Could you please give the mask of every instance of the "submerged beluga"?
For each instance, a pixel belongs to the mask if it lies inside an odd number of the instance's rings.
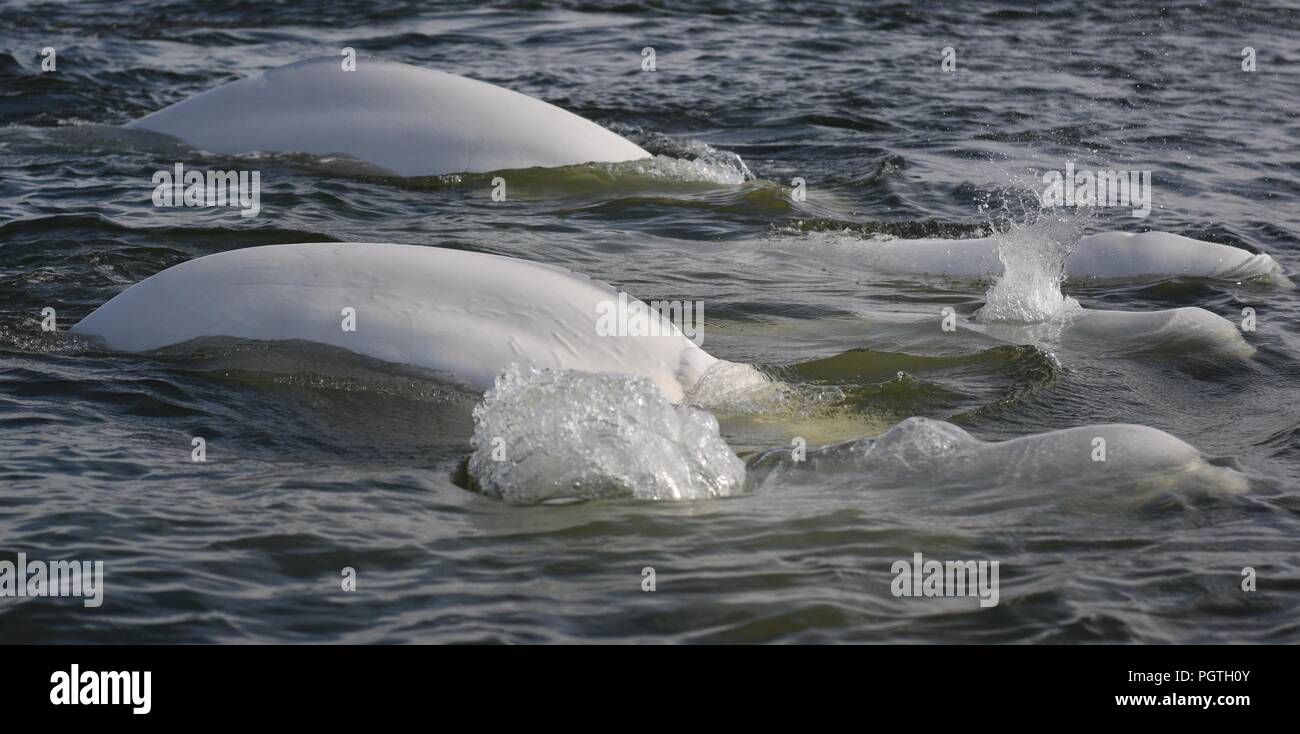
[[[1104,280],[1151,279],[1169,277],[1195,277],[1222,280],[1262,280],[1290,286],[1280,265],[1268,254],[1251,252],[1238,247],[1205,241],[1167,232],[1151,231],[1141,233],[1103,232],[1082,236],[1065,264],[1065,273],[1074,278]],[[875,241],[865,240],[847,248],[875,270],[885,273],[941,275],[962,278],[984,278],[1000,274],[1003,269],[995,236],[959,239],[931,238]]]

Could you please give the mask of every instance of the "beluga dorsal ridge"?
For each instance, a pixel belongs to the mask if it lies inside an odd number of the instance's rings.
[[[651,157],[644,149],[605,128],[549,103],[488,83],[407,64],[358,58],[352,71],[344,70],[340,57],[326,57],[288,64],[212,89],[130,123],[128,127],[169,135],[201,150],[217,154],[284,153],[349,156],[400,176],[426,176],[636,160]]]
[[[622,333],[602,328],[603,316],[627,297],[608,285],[561,268],[503,256],[431,247],[382,243],[305,243],[253,247],[216,253],[170,267],[126,289],[74,326],[72,332],[101,339],[110,350],[146,352],[210,336],[267,341],[302,340],[344,349],[379,360],[435,370],[466,386],[486,391],[509,364],[544,369],[639,375],[652,380],[670,402],[681,402],[708,372],[745,388],[766,382],[755,367],[713,358],[664,316],[634,298],[628,303],[647,321],[661,322],[653,333]],[[350,330],[343,320],[354,318]]]

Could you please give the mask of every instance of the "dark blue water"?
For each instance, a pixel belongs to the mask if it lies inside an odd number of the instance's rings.
[[[105,604],[88,610],[76,599],[0,599],[0,640],[13,642],[458,641],[1297,642],[1300,634],[1300,301],[1293,286],[1183,279],[1064,286],[1083,305],[1138,310],[1197,305],[1234,320],[1247,305],[1261,316],[1249,359],[1183,352],[1122,353],[1044,341],[944,340],[930,318],[946,305],[969,317],[983,304],[988,283],[877,274],[841,254],[869,236],[960,237],[986,232],[988,209],[1029,169],[1084,165],[1153,170],[1156,206],[1145,220],[1105,210],[1087,224],[1091,231],[1156,229],[1268,253],[1293,274],[1300,265],[1300,11],[1280,3],[934,3],[353,3],[151,2],[0,5],[0,556],[104,561]],[[767,484],[737,499],[676,503],[615,500],[515,507],[464,489],[452,479],[469,453],[477,394],[399,367],[301,345],[242,345],[182,354],[123,355],[40,329],[41,309],[51,306],[63,331],[133,282],[197,256],[257,245],[322,241],[397,242],[475,250],[564,265],[648,299],[705,300],[710,353],[779,369],[859,349],[872,350],[814,378],[794,368],[782,374],[848,395],[830,410],[799,405],[768,414],[719,414],[723,435],[743,457],[805,435],[812,446],[876,434],[912,415],[950,420],[992,441],[1089,423],[1136,422],[1170,432],[1249,479],[1246,494],[1191,493],[1176,482],[1151,495],[1082,497],[1073,485],[992,483],[975,498],[937,480],[887,487],[866,471]],[[245,220],[233,209],[157,209],[149,176],[179,160],[199,169],[248,165],[196,151],[161,150],[113,135],[114,127],[232,79],[344,48],[473,77],[543,99],[614,129],[664,158],[651,173],[602,168],[516,173],[510,202],[489,204],[489,175],[412,179],[359,174],[300,156],[262,156],[262,215]],[[999,606],[893,597],[891,563],[919,551],[935,558],[1001,561]],[[40,73],[41,48],[57,48],[57,72]],[[207,438],[207,463],[191,462],[191,437]],[[792,177],[808,181],[808,201],[788,197]],[[1241,47],[1256,48],[1258,70],[1242,72]],[[957,71],[940,71],[942,48],[957,49]],[[342,568],[357,569],[357,591],[340,590]],[[1257,591],[1240,589],[1243,567],[1257,570]],[[641,71],[644,46],[656,48],[656,72]],[[656,568],[656,591],[641,590],[645,566]]]

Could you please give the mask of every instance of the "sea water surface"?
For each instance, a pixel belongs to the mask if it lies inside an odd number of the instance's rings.
[[[120,0],[0,3],[0,558],[103,560],[105,604],[90,610],[75,599],[0,599],[0,642],[1300,642],[1300,300],[1293,285],[1180,278],[1053,284],[1052,273],[994,295],[1001,302],[1145,310],[1197,305],[1239,323],[1247,306],[1258,315],[1249,356],[1178,343],[1073,339],[1047,324],[993,328],[978,318],[992,283],[874,272],[861,244],[878,237],[967,237],[1005,230],[1004,256],[1043,266],[1063,246],[1060,216],[1024,205],[1038,171],[1080,166],[1153,171],[1153,212],[1143,220],[1111,208],[1065,221],[1068,232],[1163,230],[1270,254],[1292,275],[1300,268],[1300,12],[1284,3],[672,3],[265,3]],[[500,254],[570,267],[644,299],[703,302],[706,350],[723,359],[760,364],[785,385],[779,395],[710,409],[729,448],[747,461],[745,490],[723,499],[663,502],[623,497],[551,504],[515,504],[465,488],[480,395],[417,371],[307,344],[208,343],[200,351],[114,354],[64,332],[97,306],[137,281],[193,257],[258,245],[318,241],[397,242]],[[650,162],[507,172],[508,201],[491,200],[491,174],[398,179],[340,159],[285,155],[222,158],[115,127],[229,80],[350,46],[366,54],[482,79],[553,103],[622,133],[656,155]],[[948,421],[985,443],[1089,424],[1138,423],[1177,435],[1246,487],[1165,476],[1107,478],[1079,454],[1046,454],[1043,470],[1013,472],[995,461],[906,463],[968,439],[914,417]],[[153,207],[151,176],[174,166],[261,171],[262,212]],[[893,596],[891,566],[920,552],[930,559],[999,561],[1000,603]],[[521,408],[525,426],[554,426],[625,398],[635,388],[597,381]],[[627,464],[651,471],[677,471],[681,458],[649,440],[629,446]],[[598,449],[554,435],[556,455],[580,458]],[[813,460],[794,467],[779,453],[803,438]],[[41,73],[41,48],[57,49],[57,71]],[[45,307],[56,309],[59,334],[40,330]],[[963,328],[941,330],[942,308],[953,308]],[[192,438],[206,439],[206,463],[192,462]],[[341,590],[343,568],[356,570],[356,591]],[[1245,46],[1256,50],[1257,70],[1241,70]],[[943,48],[956,50],[956,70],[941,70]],[[806,181],[806,201],[791,198],[793,178]],[[1242,591],[1244,568],[1254,569],[1256,591]],[[643,71],[644,47],[655,49],[655,71]],[[894,427],[878,452],[869,441]]]

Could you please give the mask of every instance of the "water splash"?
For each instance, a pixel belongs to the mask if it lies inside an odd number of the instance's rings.
[[[1003,270],[987,291],[985,304],[974,317],[980,322],[1038,323],[1068,320],[1080,314],[1083,310],[1076,300],[1063,294],[1061,287],[1066,277],[1066,262],[1078,246],[1086,223],[1093,213],[1088,209],[1064,209],[1044,206],[1036,186],[1023,177],[1013,177],[1011,188],[998,190],[980,205],[980,212],[986,216]]]
[[[649,379],[635,376],[522,368],[511,364],[474,410],[473,454],[468,463],[469,474],[483,493],[514,503],[527,504],[559,499],[628,497],[655,500],[682,500],[725,497],[744,491],[745,466],[720,436],[718,421],[708,412],[667,402]]]
[[[636,126],[615,124],[610,126],[611,130],[631,140],[653,155],[650,159],[614,164],[602,164],[616,171],[630,171],[640,175],[676,180],[738,185],[756,178],[741,157],[736,153],[715,148],[701,141],[675,138],[663,134],[646,131]]]
[[[1061,287],[1065,279],[1065,263],[1078,244],[1083,232],[1081,224],[1073,217],[1057,217],[1048,215],[1030,224],[1017,224],[993,234],[1003,271],[993,282],[986,294],[986,302],[976,315],[977,320],[984,322],[1038,323],[1065,319],[1081,313],[1081,308],[1076,300],[1063,294]]]
[[[747,364],[719,360],[707,368],[687,392],[684,402],[691,405],[737,413],[753,412],[783,403],[787,398],[788,386],[770,378],[757,368]]]
[[[745,164],[733,152],[734,160],[718,157],[714,159],[694,158],[681,158],[660,154],[648,159],[616,163],[592,164],[606,169],[615,174],[629,174],[665,180],[732,185],[740,185],[753,178]]]

